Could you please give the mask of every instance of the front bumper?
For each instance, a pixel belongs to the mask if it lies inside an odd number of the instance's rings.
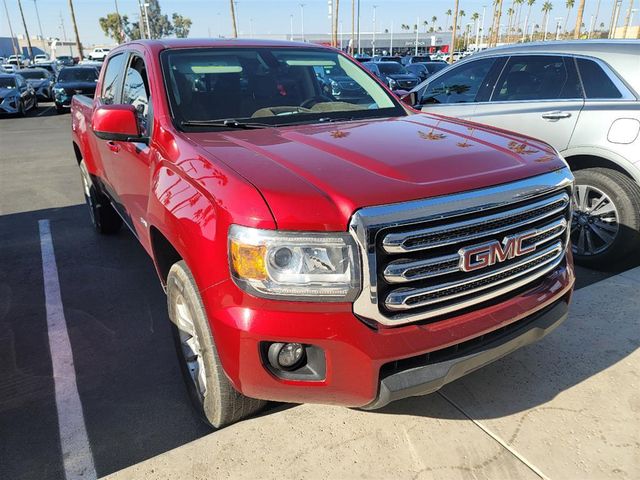
[[[0,101],[0,113],[10,114],[14,114],[18,113],[18,104],[19,106],[18,99],[12,101],[6,97],[1,103]]]
[[[382,378],[378,395],[374,401],[362,408],[369,410],[381,408],[394,401],[409,397],[423,395],[435,392],[445,385],[469,373],[497,360],[522,347],[540,339],[556,328],[568,317],[568,302],[563,298],[540,312],[519,321],[503,334],[497,333],[494,340],[475,348],[470,346],[465,348],[464,342],[460,347],[466,353],[431,363],[425,357],[424,364],[391,374]],[[419,359],[411,363],[421,363]]]
[[[432,392],[449,382],[543,336],[564,320],[574,281],[573,268],[569,260],[529,287],[499,303],[481,307],[442,320],[391,327],[372,328],[355,316],[350,303],[308,303],[276,301],[256,298],[242,292],[230,279],[201,292],[224,371],[236,389],[249,397],[293,403],[318,403],[370,408],[378,408],[395,399]],[[321,348],[326,354],[326,376],[320,380],[306,381],[280,378],[269,370],[261,353],[261,342],[296,342]],[[473,339],[479,350],[467,351],[433,364],[395,372],[387,376],[388,364],[399,363],[462,344]],[[529,327],[513,329],[513,336],[494,339],[492,333],[516,323],[520,322]],[[483,335],[492,340],[482,342]]]

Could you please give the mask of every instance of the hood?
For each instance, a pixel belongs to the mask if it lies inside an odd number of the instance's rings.
[[[33,87],[36,88],[47,85],[51,81],[47,79],[27,79],[26,82]]]
[[[387,74],[386,77],[391,78],[395,80],[418,80],[417,76],[413,74]]]
[[[69,89],[95,90],[96,86],[96,82],[72,81],[60,81],[55,84],[55,87]]]
[[[394,203],[460,192],[518,180],[561,168],[566,165],[550,146],[532,139],[474,124],[429,114],[416,114],[408,117],[327,124],[239,131],[187,133],[190,140],[204,150],[205,157],[226,163],[253,184],[262,193],[280,229],[345,230],[354,211],[361,207]]]
[[[1,88],[0,89],[0,97],[4,98],[5,97],[11,96],[19,94],[19,91],[15,89]]]

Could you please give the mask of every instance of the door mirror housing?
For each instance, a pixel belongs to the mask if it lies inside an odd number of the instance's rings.
[[[102,105],[94,110],[92,118],[92,128],[96,136],[104,140],[148,143],[148,138],[142,136],[140,130],[136,108],[131,105]]]
[[[418,93],[414,91],[410,92],[406,92],[402,95],[400,97],[401,101],[411,107],[414,107],[418,105]]]

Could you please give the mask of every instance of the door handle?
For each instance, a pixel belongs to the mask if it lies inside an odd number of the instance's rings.
[[[118,153],[120,150],[120,146],[116,143],[112,141],[108,141],[107,144],[109,150],[115,153]]]
[[[542,114],[542,118],[544,119],[551,120],[555,120],[567,118],[571,117],[572,114],[569,112],[558,111],[555,111],[551,112],[547,112]]]

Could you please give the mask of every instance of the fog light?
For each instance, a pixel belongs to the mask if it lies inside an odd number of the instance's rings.
[[[305,355],[305,349],[303,345],[299,343],[274,343],[269,347],[268,356],[269,362],[273,368],[284,370],[293,370],[302,365]]]

